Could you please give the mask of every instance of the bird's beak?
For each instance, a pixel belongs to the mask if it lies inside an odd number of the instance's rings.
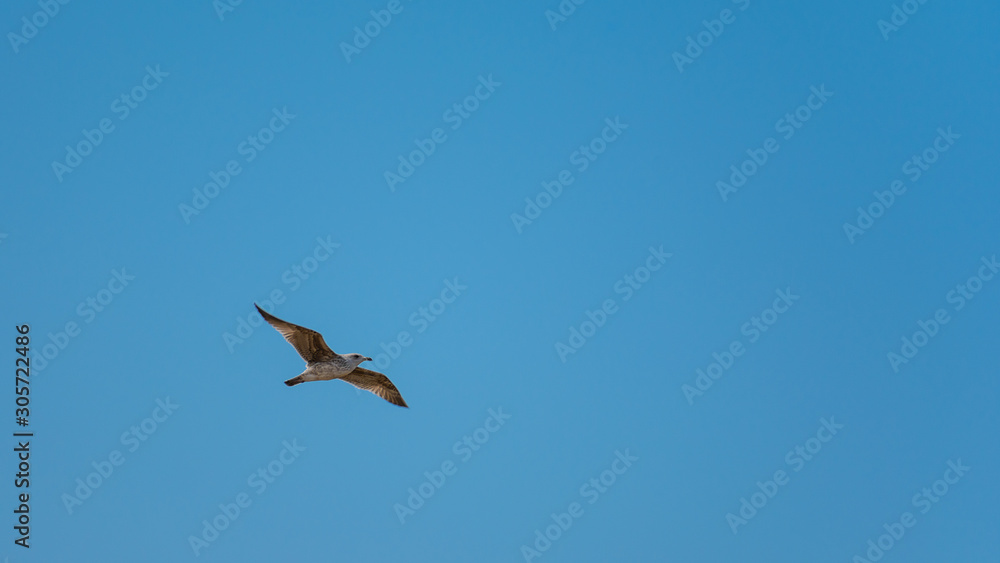
[[[366,360],[367,361],[373,361],[371,357],[367,357]]]

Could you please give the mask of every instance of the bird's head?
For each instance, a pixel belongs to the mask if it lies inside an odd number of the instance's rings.
[[[360,354],[353,353],[345,356],[352,365],[357,366],[365,361],[372,361],[372,357],[367,357]]]

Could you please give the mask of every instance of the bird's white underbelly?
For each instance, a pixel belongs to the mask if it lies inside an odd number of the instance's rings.
[[[302,374],[308,378],[319,380],[329,380],[339,378],[350,373],[354,368],[350,366],[346,366],[335,364],[331,362],[325,362],[323,363],[315,363],[307,366],[307,370]]]

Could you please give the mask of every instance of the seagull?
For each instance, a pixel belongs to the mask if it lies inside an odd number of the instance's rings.
[[[341,379],[360,389],[369,391],[395,405],[409,408],[395,385],[383,374],[357,366],[364,361],[372,361],[372,357],[367,357],[356,353],[340,355],[332,351],[325,342],[322,335],[316,331],[284,321],[266,312],[254,303],[254,305],[262,317],[286,339],[306,362],[306,368],[303,373],[285,381],[286,385],[291,386],[310,381],[323,381],[335,379]]]

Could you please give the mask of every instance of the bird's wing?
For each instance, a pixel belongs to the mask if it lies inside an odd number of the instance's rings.
[[[363,368],[358,367],[346,376],[341,377],[341,379],[360,389],[369,391],[395,405],[408,408],[408,406],[402,397],[399,391],[389,379],[383,374]]]
[[[297,351],[306,362],[328,361],[337,356],[326,344],[321,334],[313,330],[284,321],[268,313],[255,304],[256,308],[263,318],[281,334]]]

